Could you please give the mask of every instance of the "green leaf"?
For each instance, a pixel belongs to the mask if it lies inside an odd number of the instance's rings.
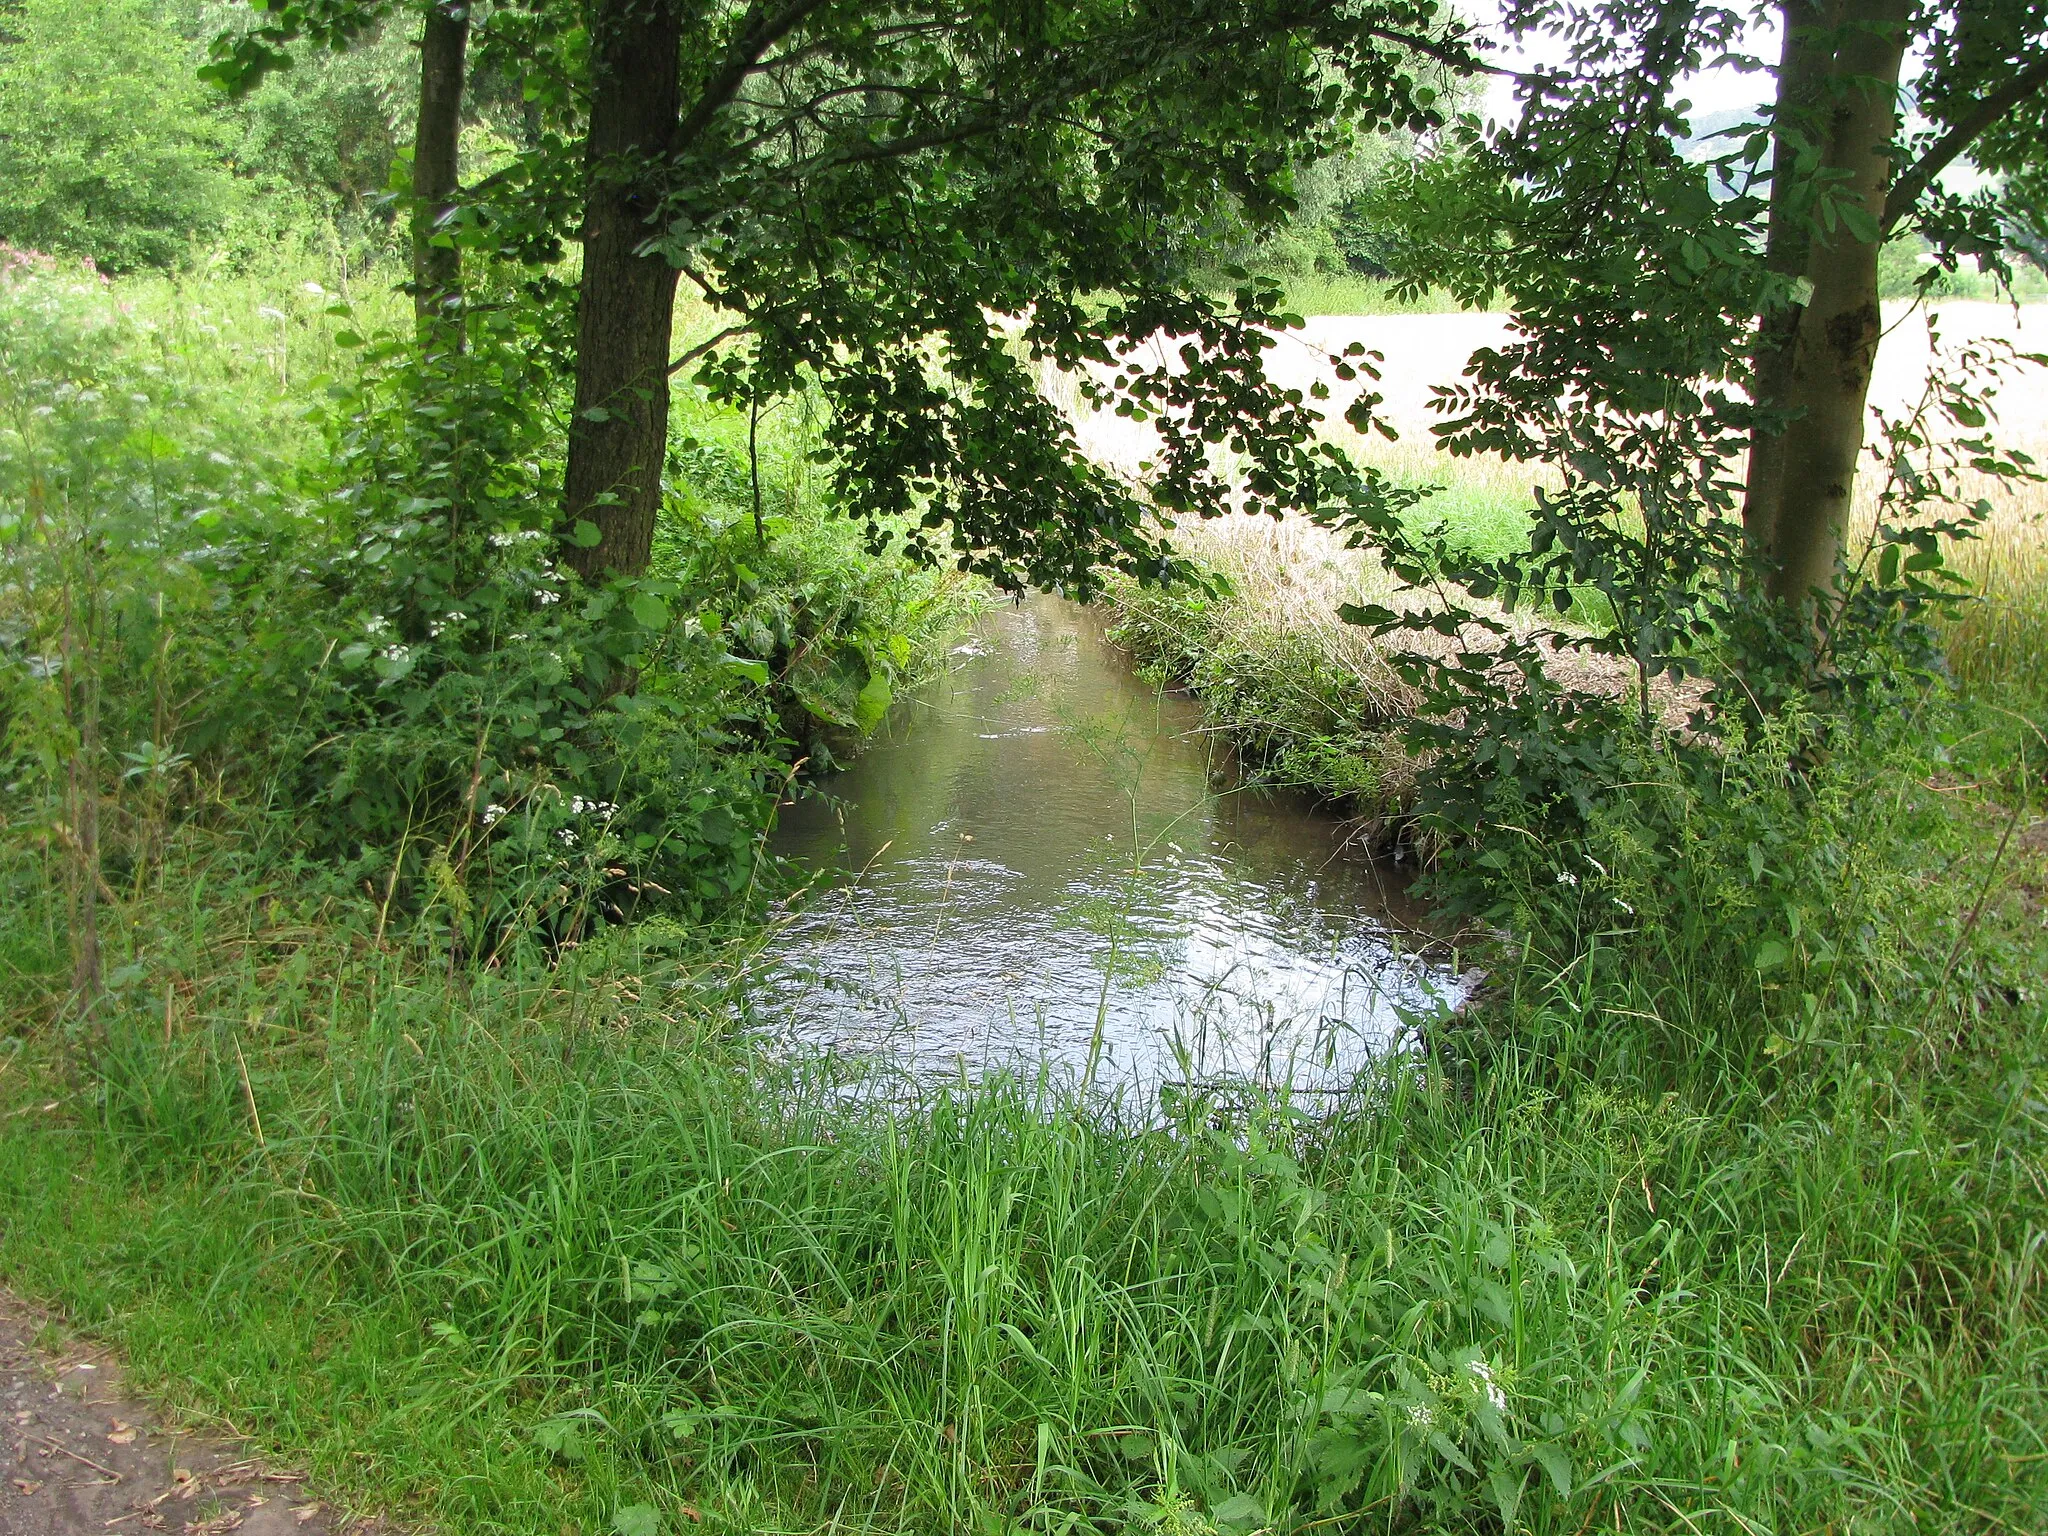
[[[670,614],[667,603],[661,598],[645,591],[632,597],[630,608],[633,618],[644,629],[658,632],[666,629],[670,622]]]
[[[862,731],[872,729],[886,713],[893,699],[893,690],[887,677],[880,673],[872,675],[856,697],[854,714],[856,723]]]
[[[1523,1494],[1522,1477],[1498,1465],[1490,1470],[1487,1479],[1488,1489],[1500,1511],[1505,1528],[1510,1531],[1515,1530],[1515,1519]]]
[[[1554,1442],[1543,1442],[1530,1445],[1529,1450],[1531,1456],[1548,1474],[1559,1497],[1569,1499],[1573,1485],[1572,1463],[1568,1454]]]
[[[1837,205],[1841,220],[1857,241],[1867,244],[1877,244],[1881,237],[1879,222],[1859,203],[1845,199]]]
[[[1785,963],[1790,954],[1789,947],[1782,941],[1775,939],[1767,939],[1758,946],[1753,963],[1756,970],[1760,973],[1769,971]]]
[[[559,1418],[549,1420],[535,1427],[532,1438],[537,1446],[569,1462],[580,1462],[588,1455],[588,1449],[584,1439],[584,1425],[575,1419]]]
[[[1240,1492],[1212,1507],[1210,1513],[1212,1521],[1220,1528],[1231,1531],[1252,1529],[1265,1523],[1265,1513],[1262,1503],[1252,1493]]]
[[[620,1536],[659,1536],[661,1524],[657,1511],[649,1504],[635,1504],[618,1507],[613,1519],[613,1530]]]
[[[602,533],[596,524],[586,519],[577,521],[568,536],[568,541],[579,548],[594,548],[602,542]]]

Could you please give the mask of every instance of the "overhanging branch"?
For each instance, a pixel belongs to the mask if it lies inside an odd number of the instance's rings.
[[[1943,135],[1913,166],[1896,179],[1887,195],[1881,238],[1888,238],[1938,175],[1966,151],[1970,144],[2014,107],[2048,86],[2048,57],[2043,57],[2008,80],[2005,84],[1984,97]]]
[[[667,372],[671,376],[679,372],[689,364],[711,351],[729,339],[746,331],[747,325],[735,324],[725,328],[706,340],[690,348],[668,365]]]

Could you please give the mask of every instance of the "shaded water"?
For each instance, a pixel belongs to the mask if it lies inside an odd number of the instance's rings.
[[[1446,968],[1418,957],[1414,911],[1387,867],[1340,852],[1332,824],[1292,798],[1227,788],[1226,764],[1195,703],[1138,679],[1086,609],[1040,597],[985,612],[943,676],[899,709],[852,766],[782,813],[774,848],[834,880],[803,907],[775,942],[767,1007],[796,1043],[872,1055],[922,1071],[1037,1066],[1137,1083],[1223,1077],[1311,1083],[1341,1079],[1391,1044],[1406,1014],[1432,1013],[1461,990]]]

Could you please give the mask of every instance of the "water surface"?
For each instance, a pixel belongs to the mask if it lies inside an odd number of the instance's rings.
[[[1423,958],[1418,917],[1391,868],[1344,851],[1335,824],[1292,797],[1229,788],[1228,762],[1193,701],[1139,679],[1085,608],[1046,597],[990,609],[955,651],[949,671],[899,708],[853,765],[783,812],[773,846],[830,882],[802,907],[774,945],[767,1011],[794,1042],[928,1071],[1054,1068],[1101,1082],[1245,1078],[1313,1084],[1343,1079],[1393,1042],[1405,1019],[1455,1001],[1460,989],[1443,960]]]

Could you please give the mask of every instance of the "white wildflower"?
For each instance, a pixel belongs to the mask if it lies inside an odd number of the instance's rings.
[[[560,601],[560,594],[546,588],[540,588],[535,591],[535,597],[538,602],[544,604],[551,604]]]
[[[501,805],[493,803],[485,807],[482,814],[482,821],[484,826],[489,827],[495,825],[505,814],[505,808]]]
[[[1416,1402],[1408,1407],[1406,1416],[1410,1427],[1420,1433],[1427,1433],[1434,1425],[1434,1414],[1428,1405]]]
[[[1560,871],[1555,879],[1557,884],[1576,887],[1579,882],[1577,877],[1570,872]]]
[[[365,633],[375,637],[390,631],[390,622],[385,616],[374,614],[365,619],[363,626]]]
[[[327,290],[316,281],[308,281],[303,286],[303,291],[314,297],[325,297]]]
[[[380,654],[387,660],[394,662],[403,661],[409,653],[408,648],[401,644],[395,644],[384,648]]]
[[[286,317],[284,313],[273,306],[260,306],[257,312],[259,316],[278,321],[283,321]]]
[[[1589,854],[1585,856],[1588,863],[1604,877],[1608,875],[1608,871],[1605,868],[1599,861]]]
[[[1496,1412],[1505,1412],[1507,1408],[1506,1394],[1499,1384],[1489,1363],[1481,1358],[1469,1362],[1468,1370],[1473,1379],[1478,1383],[1486,1399]]]
[[[208,455],[209,461],[220,466],[232,466],[234,461],[230,456],[218,450],[211,450]]]

